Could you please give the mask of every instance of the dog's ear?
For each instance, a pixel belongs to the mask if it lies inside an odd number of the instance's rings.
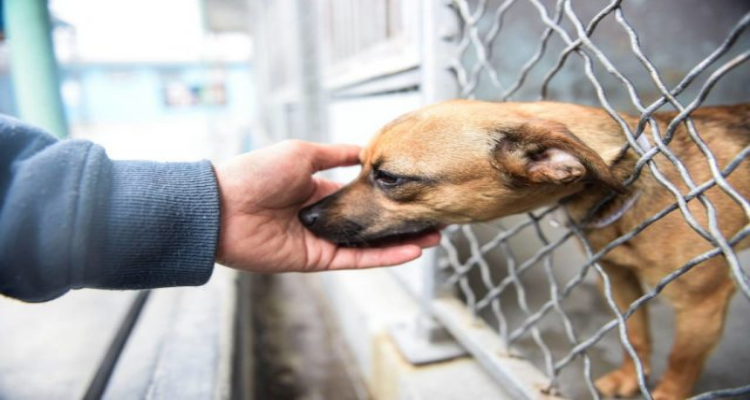
[[[518,183],[527,185],[544,183],[555,184],[567,184],[582,181],[596,182],[615,190],[622,191],[623,187],[600,156],[569,131],[563,124],[544,120],[533,120],[513,129],[502,129],[495,147],[495,161],[500,168],[508,173]]]

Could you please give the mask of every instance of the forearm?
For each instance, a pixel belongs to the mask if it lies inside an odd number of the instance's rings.
[[[91,256],[101,259],[100,265],[87,264],[83,286],[111,289],[138,289],[173,286],[199,285],[206,282],[210,276],[214,263],[219,230],[219,198],[214,175],[209,162],[189,163],[113,162],[111,174],[111,194],[108,208],[104,213],[110,217],[103,222],[97,221],[95,231],[101,232],[106,239]]]
[[[129,289],[202,284],[209,278],[212,269],[219,227],[219,202],[215,179],[209,163],[166,163],[110,161],[101,147],[85,141],[59,141],[13,120],[0,118],[0,287],[0,293],[28,301],[44,301],[61,295],[71,288],[93,287],[111,289]]]

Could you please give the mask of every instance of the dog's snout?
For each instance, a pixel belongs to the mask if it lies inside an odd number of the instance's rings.
[[[303,225],[309,228],[313,226],[320,219],[321,213],[320,209],[314,206],[310,206],[301,210],[299,213],[299,218]]]
[[[302,209],[298,213],[298,218],[301,224],[317,236],[328,240],[338,244],[351,244],[357,242],[359,233],[364,230],[364,226],[358,222],[349,218],[342,217],[339,212],[335,209],[337,196],[335,194]]]

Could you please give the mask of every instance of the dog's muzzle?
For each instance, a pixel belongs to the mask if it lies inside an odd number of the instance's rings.
[[[319,207],[312,206],[308,207],[301,210],[298,215],[299,219],[306,228],[311,229],[316,223],[320,218],[322,212]]]
[[[351,220],[339,217],[332,217],[330,213],[330,206],[334,199],[335,194],[324,199],[299,211],[298,218],[303,225],[317,236],[324,238],[338,244],[351,245],[361,241],[359,236],[364,229],[363,226]]]

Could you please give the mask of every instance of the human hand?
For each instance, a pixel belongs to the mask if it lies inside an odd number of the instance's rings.
[[[382,248],[348,248],[338,246],[314,235],[301,224],[297,216],[300,209],[319,200],[338,189],[341,185],[312,175],[318,171],[357,164],[359,147],[351,145],[325,145],[299,141],[286,141],[273,146],[238,156],[215,168],[221,197],[221,226],[217,255],[217,262],[237,269],[256,272],[318,271],[342,269],[353,269],[397,265],[420,257],[422,248],[438,245],[440,234],[436,232],[426,234],[410,241]]]

